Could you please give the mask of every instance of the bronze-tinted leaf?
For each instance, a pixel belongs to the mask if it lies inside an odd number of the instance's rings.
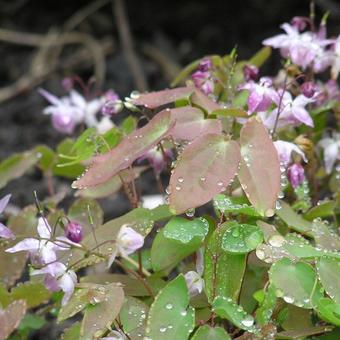
[[[117,317],[124,302],[124,293],[123,288],[115,284],[110,284],[103,287],[105,295],[105,299],[97,304],[90,306],[88,306],[85,312],[80,331],[81,339],[86,340],[92,340],[93,338],[97,338],[103,335],[111,326],[115,318]]]
[[[242,156],[240,170],[238,176],[242,186],[249,200],[260,214],[267,216],[272,216],[275,211],[275,205],[280,189],[280,166],[277,152],[268,132],[264,125],[256,119],[249,119],[242,128],[240,134],[241,154]]]
[[[188,106],[184,106],[179,108],[171,109],[171,116],[176,122],[171,134],[174,139],[190,141],[204,134],[215,133],[217,134],[222,132],[222,125],[220,120],[214,119],[204,119],[204,115],[202,111],[197,108],[192,107]]]
[[[161,140],[168,135],[174,124],[171,119],[170,110],[164,110],[153,118],[148,124],[141,128],[136,130],[122,140],[120,144],[109,152],[105,154],[94,157],[91,165],[87,171],[83,175],[83,176],[72,184],[73,188],[81,189],[97,185],[106,182],[120,171],[130,166],[133,162],[135,160],[146,152],[146,151],[154,146]]]
[[[213,112],[221,109],[222,107],[211,99],[211,98],[206,95],[202,92],[196,89],[192,96],[191,97],[191,101],[193,104],[198,106],[204,110],[209,114],[213,113]]]
[[[19,324],[26,312],[26,302],[23,300],[18,300],[9,305],[5,310],[0,310],[0,339],[2,340],[7,339],[12,332],[17,328]]]
[[[133,99],[132,102],[135,105],[141,105],[153,109],[163,105],[171,103],[184,98],[187,98],[193,93],[194,89],[193,87],[181,87],[173,89],[168,89],[160,91],[148,93],[141,94],[138,98]]]
[[[232,180],[236,174],[240,159],[240,153],[238,144],[234,141],[228,141],[222,135],[212,134],[208,134],[194,140],[183,152],[173,173],[170,179],[170,206],[178,214],[184,212],[189,209],[197,207],[208,202],[217,194],[224,190]]]

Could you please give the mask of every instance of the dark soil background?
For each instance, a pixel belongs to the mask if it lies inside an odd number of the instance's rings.
[[[309,0],[278,0],[274,1],[262,0],[224,1],[213,0],[207,1],[188,0],[176,1],[149,0],[137,1],[125,0],[136,52],[140,61],[150,89],[157,90],[167,86],[175,70],[195,59],[208,54],[225,54],[237,45],[239,58],[248,58],[260,48],[262,40],[280,32],[279,25],[290,20],[293,15],[309,15]],[[25,73],[33,74],[45,66],[46,58],[36,62],[37,47],[9,43],[0,38],[0,86],[4,88],[0,90],[0,161],[15,152],[23,151],[42,143],[55,146],[64,136],[54,131],[49,122],[49,117],[43,115],[42,110],[47,103],[36,93],[37,85],[58,94],[62,94],[61,81],[65,75],[77,74],[85,80],[93,75],[93,67],[81,62],[65,68],[63,64],[78,47],[69,47],[63,50],[58,71],[47,73],[41,81],[25,84],[18,91],[11,85]],[[49,32],[58,31],[72,15],[90,3],[97,3],[101,1],[60,0],[56,1],[28,0],[2,0],[0,4],[0,27],[8,30],[45,35]],[[105,58],[106,71],[102,89],[114,88],[122,97],[127,96],[136,87],[122,50],[112,9],[112,4],[108,3],[81,22],[74,30],[89,34],[98,40],[105,38],[113,42],[114,48]],[[13,192],[13,203],[22,206],[32,202],[32,191],[37,190],[42,197],[46,192],[45,184],[38,172],[33,172],[22,178],[11,183],[1,193]],[[318,20],[324,12],[330,10],[329,27],[330,34],[339,33],[340,2],[334,0],[316,0],[316,11]],[[125,199],[119,197],[115,202],[116,211],[110,213],[117,216],[127,208]],[[277,55],[264,67],[263,72],[275,73],[275,66],[279,65],[280,59]],[[141,185],[145,192],[155,192],[154,185],[147,181]],[[166,70],[162,67],[164,58],[166,62]],[[5,99],[9,92],[11,99]],[[149,55],[157,55],[156,59]]]

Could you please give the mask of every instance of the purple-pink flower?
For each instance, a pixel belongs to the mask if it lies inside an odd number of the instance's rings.
[[[248,102],[247,100],[249,114],[256,112],[260,112],[268,110],[271,104],[277,102],[279,98],[277,91],[273,88],[273,84],[271,79],[267,77],[261,77],[258,83],[256,83],[251,81],[240,86],[239,89],[242,90],[249,90]]]
[[[37,230],[39,238],[26,238],[19,242],[14,246],[10,248],[6,249],[6,252],[13,253],[23,251],[28,251],[32,262],[40,265],[44,264],[48,264],[57,261],[57,252],[64,251],[70,249],[71,245],[78,246],[77,244],[72,242],[65,237],[61,236],[55,238],[55,240],[52,240],[52,231],[50,226],[45,218],[41,217],[38,221]]]
[[[274,144],[277,150],[279,157],[280,162],[283,166],[287,167],[291,162],[293,153],[295,153],[301,156],[304,161],[307,162],[307,160],[304,153],[303,152],[298,146],[293,143],[285,141],[279,140],[274,142]]]
[[[15,235],[14,234],[10,229],[0,222],[0,238],[11,239],[15,239]],[[11,194],[9,194],[5,196],[0,200],[0,213],[1,215],[7,206],[11,196]]]
[[[65,236],[70,240],[73,242],[77,243],[81,242],[81,241],[83,237],[83,230],[82,226],[78,223],[74,221],[71,221],[66,225],[65,230]]]
[[[196,271],[188,271],[184,276],[188,289],[188,290],[190,297],[193,297],[199,294],[203,291],[204,285],[204,281],[202,277],[204,269],[203,256],[203,251],[201,247],[196,253]]]
[[[204,94],[208,95],[213,93],[214,89],[214,80],[211,73],[212,63],[210,59],[208,58],[204,58],[200,63],[198,67],[198,70],[192,74],[192,79],[194,83],[195,87],[196,87],[201,90]]]
[[[294,163],[288,167],[287,172],[287,177],[293,188],[297,188],[298,186],[302,184],[305,178],[305,174],[304,169],[302,165],[298,163]]]
[[[300,33],[298,28],[287,23],[285,23],[280,27],[287,33],[278,35],[263,41],[263,45],[271,46],[275,48],[279,48],[283,57],[291,59],[293,63],[305,69],[310,66],[313,68],[314,72],[321,72],[331,65],[333,58],[333,52],[325,48],[333,43],[333,40],[326,39],[316,33],[307,31],[307,32]]]
[[[334,132],[331,136],[327,136],[320,140],[318,144],[323,150],[324,163],[326,172],[328,174],[330,174],[336,162],[340,160],[340,133]]]
[[[254,81],[257,79],[259,72],[259,68],[254,65],[248,64],[244,66],[243,71],[245,79],[248,83],[250,81]]]
[[[61,290],[65,293],[62,301],[62,305],[64,305],[68,302],[74,291],[74,288],[77,282],[77,277],[74,271],[68,269],[63,263],[59,262],[55,262],[45,266],[41,269],[35,270],[30,275],[45,275],[44,281],[46,288],[52,291],[57,291]]]
[[[144,244],[144,237],[133,229],[127,225],[123,225],[120,229],[116,239],[116,245],[115,249],[111,255],[109,261],[108,266],[110,267],[115,260],[116,256],[120,255],[126,257],[142,247]]]
[[[164,155],[162,150],[157,147],[154,147],[146,152],[143,156],[139,157],[138,160],[139,163],[146,159],[147,160],[148,160],[150,164],[153,168],[157,174],[159,174],[166,168],[167,164],[167,159],[171,159],[173,155],[170,149],[164,149]]]

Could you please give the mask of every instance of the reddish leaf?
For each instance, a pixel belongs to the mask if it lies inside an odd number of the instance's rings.
[[[18,326],[21,320],[25,314],[26,312],[26,302],[23,300],[17,300],[12,303],[4,310],[0,310],[0,339],[7,339],[10,335]]]
[[[171,116],[169,111],[164,110],[153,118],[148,124],[141,128],[136,130],[122,140],[120,144],[109,152],[105,154],[94,157],[90,166],[83,176],[72,184],[73,188],[83,189],[106,182],[120,171],[130,166],[133,162],[136,159],[142,155],[149,149],[156,145],[161,140],[169,134],[174,124],[171,119]]]
[[[280,189],[280,166],[277,152],[268,132],[262,123],[255,119],[250,119],[242,128],[240,133],[241,155],[242,155],[240,171],[238,175],[241,184],[249,200],[259,213],[266,216],[272,216],[274,213],[275,205]]]
[[[156,92],[146,93],[139,95],[139,97],[132,100],[132,103],[136,105],[141,105],[153,109],[163,105],[171,103],[184,98],[187,98],[193,93],[194,89],[193,87],[181,87],[173,89],[168,89]]]
[[[202,135],[202,134],[215,133],[217,134],[222,132],[222,125],[220,120],[214,119],[204,119],[204,115],[202,111],[196,108],[188,106],[178,108],[174,109],[171,109],[171,116],[176,122],[171,134],[174,139],[185,140],[190,141]]]
[[[217,194],[224,191],[236,174],[240,159],[240,152],[238,144],[234,141],[227,141],[222,135],[212,134],[208,134],[194,140],[183,152],[173,173],[170,180],[170,207],[178,213],[182,213],[189,209],[205,204],[209,201]]]
[[[202,92],[196,89],[192,96],[191,97],[191,102],[196,105],[207,111],[208,114],[211,114],[213,112],[222,108],[220,105],[215,102],[209,97]]]

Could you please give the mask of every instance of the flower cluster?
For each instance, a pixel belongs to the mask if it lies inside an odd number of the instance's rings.
[[[77,125],[83,124],[88,127],[95,127],[99,133],[104,133],[112,128],[114,125],[110,118],[113,114],[117,113],[121,110],[122,105],[117,94],[112,90],[107,91],[104,95],[99,96],[92,99],[88,99],[72,88],[66,96],[59,98],[51,93],[43,89],[39,89],[39,93],[51,104],[45,108],[43,112],[46,114],[51,115],[52,125],[58,131],[62,133],[69,134],[73,133]]]

